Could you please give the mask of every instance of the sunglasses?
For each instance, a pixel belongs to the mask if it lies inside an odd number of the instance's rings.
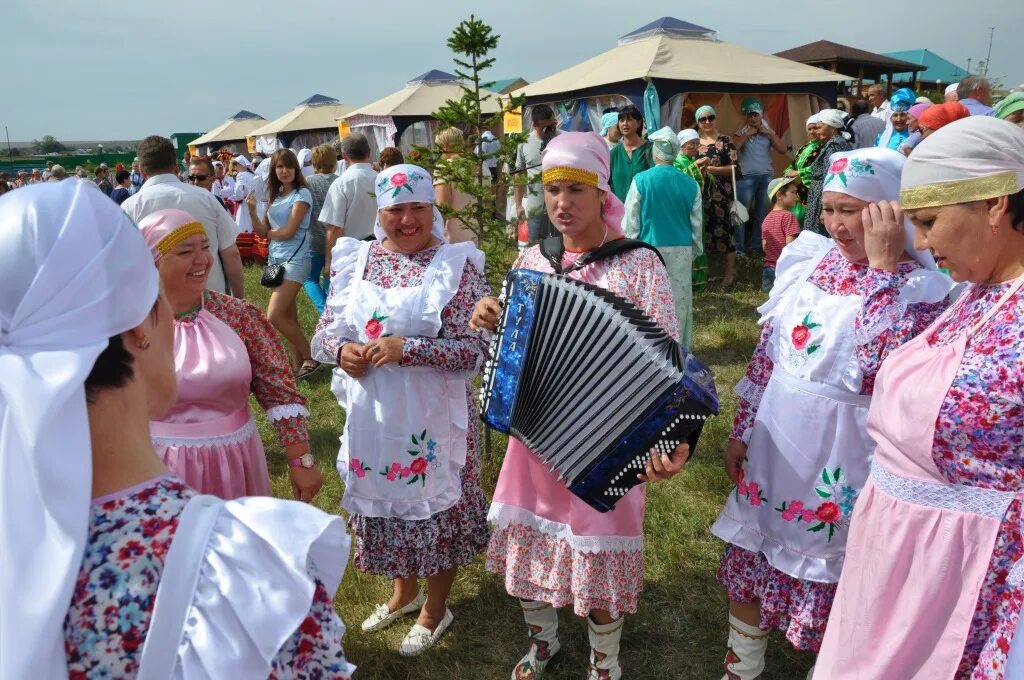
[[[188,175],[187,177],[190,182],[204,181],[208,179],[209,175]]]
[[[701,118],[700,119],[699,117],[698,122],[703,123],[712,122],[716,120],[716,116],[706,116]]]

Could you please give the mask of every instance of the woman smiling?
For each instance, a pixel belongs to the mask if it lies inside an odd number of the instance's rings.
[[[433,645],[455,619],[446,604],[458,567],[469,564],[487,544],[486,503],[480,484],[477,435],[477,412],[469,382],[486,353],[486,342],[467,327],[475,301],[489,292],[483,276],[483,254],[470,242],[447,244],[444,239],[444,221],[437,207],[430,173],[418,166],[400,163],[379,174],[375,187],[378,212],[374,242],[340,238],[332,252],[331,293],[311,345],[318,360],[338,366],[332,386],[347,414],[337,468],[346,484],[342,505],[350,514],[349,525],[356,539],[355,565],[362,571],[393,579],[392,595],[361,624],[365,632],[381,630],[405,614],[418,613],[417,620],[401,644],[400,654],[414,656]],[[417,592],[419,578],[427,579],[426,599]]]
[[[162,210],[152,213],[139,223],[148,246],[152,249],[164,293],[174,312],[174,350],[178,399],[165,416],[150,425],[154,445],[165,464],[195,490],[227,499],[250,495],[270,495],[270,483],[263,445],[248,406],[250,392],[267,412],[289,461],[294,498],[311,502],[323,482],[311,456],[305,419],[308,415],[305,398],[299,393],[278,336],[258,308],[246,301],[205,289],[212,259],[205,228],[182,210]]]

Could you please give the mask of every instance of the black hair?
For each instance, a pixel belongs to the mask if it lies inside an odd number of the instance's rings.
[[[133,378],[133,357],[126,349],[121,335],[117,335],[110,338],[107,347],[99,356],[85,381],[85,390],[89,393],[108,388],[119,388],[124,386]]]
[[[555,117],[553,109],[549,106],[545,104],[539,104],[531,107],[531,119],[534,121],[552,119]]]
[[[1008,212],[1011,216],[1013,228],[1018,231],[1024,231],[1024,189],[1008,196]]]
[[[644,117],[641,111],[634,105],[627,105],[619,109],[619,118],[620,122],[623,118],[635,120],[639,122],[643,125],[644,121]]]
[[[854,102],[851,116],[856,117],[869,112],[873,109],[870,104],[866,99],[858,98]]]
[[[602,115],[603,115],[610,113],[618,113],[620,108],[616,107],[609,107],[602,110]]]
[[[131,173],[125,170],[121,170],[116,173],[115,178],[116,183],[119,184],[130,179]]]

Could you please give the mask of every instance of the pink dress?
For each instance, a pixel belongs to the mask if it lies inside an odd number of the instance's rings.
[[[511,436],[488,516],[494,527],[487,554],[486,569],[504,576],[506,591],[516,597],[546,602],[556,607],[572,606],[576,614],[584,617],[593,609],[607,610],[616,617],[623,612],[635,612],[643,583],[643,523],[647,485],[636,485],[609,513],[600,513],[570,493],[560,479],[520,442]],[[568,275],[609,290],[632,302],[675,338],[678,328],[670,283],[667,272],[654,253],[646,249],[637,249],[587,266]],[[514,267],[552,273],[550,266],[535,245],[520,256]],[[562,266],[569,267],[581,254],[565,252]]]
[[[254,495],[270,495],[270,484],[264,448],[248,405],[250,392],[254,392],[278,430],[282,445],[308,440],[303,418],[308,415],[304,399],[298,392],[276,333],[257,308],[250,303],[208,290],[201,310],[175,321],[174,347],[178,394],[176,403],[163,418],[150,424],[154,447],[169,469],[198,491],[228,499]]]
[[[1018,281],[972,288],[929,331],[892,354],[879,373],[875,401],[869,419],[869,431],[878,444],[871,477],[855,509],[847,559],[814,676],[831,680],[892,677],[915,679],[997,679],[1005,677],[1007,656],[1021,608],[1022,547],[1020,506],[1024,483],[1024,300]]]

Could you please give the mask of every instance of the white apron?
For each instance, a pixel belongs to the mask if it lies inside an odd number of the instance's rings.
[[[466,462],[468,419],[467,384],[469,373],[455,373],[425,366],[408,367],[390,364],[380,368],[370,367],[364,377],[354,380],[338,368],[331,387],[347,414],[336,467],[346,484],[342,505],[348,512],[366,516],[421,520],[454,506],[461,497],[460,471]],[[335,272],[349,281],[344,316],[331,331],[362,343],[386,335],[437,337],[441,327],[441,310],[456,293],[464,258],[452,276],[439,276],[441,261],[452,258],[451,246],[442,243],[417,286],[384,289],[363,279],[371,244],[362,241],[351,273]]]
[[[864,302],[861,295],[835,296],[801,280],[775,305],[772,336],[766,349],[775,366],[770,380],[763,393],[752,430],[742,477],[711,531],[721,539],[750,551],[763,553],[773,567],[795,578],[828,583],[837,582],[842,568],[850,514],[857,494],[867,481],[873,444],[865,429],[870,397],[859,394],[863,377],[856,356],[855,318]],[[744,391],[757,387],[744,380],[736,391],[751,400]],[[806,272],[813,271],[829,249],[822,250]]]

